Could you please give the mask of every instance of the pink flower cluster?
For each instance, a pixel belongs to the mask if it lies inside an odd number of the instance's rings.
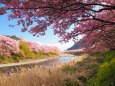
[[[19,42],[11,38],[4,36],[0,36],[0,55],[7,54],[15,54],[19,52]]]
[[[48,54],[46,53],[50,53],[59,54],[60,52],[60,51],[57,47],[53,46],[40,45],[40,44],[33,42],[27,42],[34,53],[35,52],[42,52]]]
[[[80,38],[77,36],[81,35],[85,35],[83,38],[83,42],[84,46],[87,46],[87,50],[92,52],[96,51],[97,52],[111,50],[115,49],[115,0],[9,0],[0,0],[1,7],[0,8],[0,15],[6,14],[9,9],[11,11],[8,17],[10,21],[11,20],[16,19],[17,21],[17,25],[22,25],[23,27],[22,32],[28,31],[34,35],[35,36],[45,35],[45,33],[49,26],[50,26],[54,27],[52,28],[55,34],[56,34],[60,37],[61,41],[68,42],[68,41],[74,39],[72,40],[78,41],[75,39]],[[33,24],[35,23],[37,24],[33,26],[35,27],[31,27],[32,23]],[[91,48],[94,44],[96,46],[92,48]],[[49,51],[49,49],[47,50],[46,46],[45,49],[45,50]],[[38,49],[34,51],[38,51],[40,49]],[[22,9],[17,9],[20,8]]]
[[[42,50],[41,44],[40,46],[38,43],[32,42],[27,42],[29,46],[32,50],[34,52],[41,52]]]
[[[0,55],[9,54],[16,54],[20,52],[19,45],[19,41],[13,39],[5,36],[0,36]],[[38,52],[39,53],[40,52],[48,54],[48,53],[59,54],[60,52],[58,48],[54,46],[51,46],[41,45],[37,43],[33,42],[27,42],[32,51],[37,53]]]
[[[60,52],[58,48],[54,46],[45,46],[47,45],[43,46],[42,45],[44,53],[50,53],[59,54]]]
[[[79,49],[73,50],[68,50],[64,52],[66,53],[84,53],[85,51],[85,49],[83,48]]]

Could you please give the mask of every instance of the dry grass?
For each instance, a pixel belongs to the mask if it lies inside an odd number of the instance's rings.
[[[9,75],[5,74],[1,74],[0,77],[0,86],[71,86],[66,84],[69,82],[67,81],[74,81],[76,77],[74,73],[73,75],[71,74],[72,75],[65,73],[66,72],[62,71],[62,68],[66,66],[67,65],[73,65],[78,61],[80,61],[87,57],[87,55],[83,55],[85,56],[81,56],[81,58],[79,58],[74,61],[64,64],[59,64],[55,66],[51,67],[44,67],[42,66],[36,67],[32,69],[25,69],[25,68],[23,69],[22,67],[21,71],[17,72],[18,73],[13,73]],[[72,86],[76,86],[78,85],[70,85]]]
[[[15,74],[9,75],[11,76],[4,74],[6,75],[1,75],[0,80],[0,86],[64,86],[64,83],[62,81],[67,77],[63,77],[66,75],[59,70],[59,69],[53,67],[51,68],[47,68],[42,66],[40,67],[36,67],[30,70],[24,69],[23,69],[19,72]]]

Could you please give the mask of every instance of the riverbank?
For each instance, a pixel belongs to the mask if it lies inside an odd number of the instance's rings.
[[[15,55],[7,55],[1,56],[0,54],[0,64],[4,64],[13,63],[17,63],[26,61],[35,60],[47,59],[58,58],[59,56],[60,55],[52,54],[44,54],[40,55],[36,55],[36,57],[30,57],[32,56],[28,57],[22,57]]]
[[[58,63],[55,65],[53,65],[60,68],[66,65],[74,65],[74,64],[83,60],[90,57],[88,54],[83,54],[79,56],[77,56],[76,54],[75,59],[65,63]]]
[[[16,70],[14,71],[13,72],[16,72],[22,68],[26,68],[24,69],[29,68],[30,69],[35,67],[36,66],[41,66],[39,65],[44,66],[50,66],[48,67],[52,66],[51,67],[55,65],[68,62],[73,60],[78,57],[80,56],[76,56],[70,55],[68,53],[68,56],[65,55],[61,55],[57,57],[48,58],[40,59],[30,59],[16,63],[1,64],[0,65],[0,72],[5,73],[12,73],[12,69],[13,70]]]
[[[63,54],[65,55],[62,54],[60,55],[56,55],[51,57],[50,55],[50,57],[46,57],[39,59],[25,59],[15,63],[10,63],[4,64],[0,64],[0,68],[5,67],[13,66],[17,66],[29,64],[34,64],[42,62],[46,61],[45,62],[49,60],[56,60],[57,59],[58,61],[58,58],[61,60],[60,58],[71,57],[76,57],[74,55],[68,54]],[[67,55],[68,55],[68,56],[67,57]]]
[[[65,63],[62,63],[58,64],[51,67],[37,66],[33,68],[29,69],[21,68],[22,69],[18,71],[20,72],[12,73],[8,75],[2,73],[1,75],[0,73],[0,86],[37,86],[35,85],[40,86],[66,86],[66,85],[68,82],[68,78],[72,79],[73,80],[70,74],[69,74],[64,71],[64,67],[65,69],[67,65],[68,67],[68,65],[73,63],[73,61]],[[80,61],[86,58],[87,55],[83,55],[82,57],[81,55],[79,59],[79,57],[74,60],[74,62]]]
[[[103,65],[102,67],[101,65],[105,64],[105,57],[101,56],[88,55],[87,54],[80,56],[80,58],[77,58],[73,61],[69,62],[65,64],[60,64],[52,66],[53,67],[38,66],[31,69],[28,69],[22,68],[19,72],[8,75],[1,73],[0,76],[0,86],[103,86],[101,85],[91,85],[91,81],[92,82],[93,82],[92,78],[97,76],[98,72],[97,69],[101,69],[100,68],[100,65],[102,69],[103,69]],[[113,85],[106,85],[109,86],[115,86]],[[104,77],[104,75],[103,76],[100,77]],[[109,77],[112,78],[114,77]],[[101,82],[102,83],[105,81]],[[105,70],[103,71],[105,72]],[[107,73],[103,73],[105,74]],[[114,78],[113,80],[115,80]],[[90,84],[88,84],[89,82]],[[106,86],[105,84],[104,86]]]

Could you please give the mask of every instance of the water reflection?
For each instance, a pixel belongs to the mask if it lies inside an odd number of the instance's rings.
[[[54,65],[58,63],[65,63],[73,60],[78,57],[74,56],[70,56],[66,57],[68,56],[64,57],[56,58],[54,59],[41,62],[38,64],[37,65],[50,66]]]

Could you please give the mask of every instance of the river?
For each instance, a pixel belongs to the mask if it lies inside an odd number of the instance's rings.
[[[60,58],[48,59],[50,60],[46,59],[42,59],[37,61],[38,60],[29,62],[23,63],[25,62],[19,63],[14,63],[4,64],[0,64],[0,72],[5,73],[9,73],[19,71],[21,67],[22,69],[22,67],[25,68],[33,68],[33,67],[42,65],[43,66],[47,66],[51,67],[53,65],[60,63],[65,63],[73,60],[79,56],[73,56],[69,55],[71,56],[61,56]]]
[[[39,65],[47,66],[51,66],[58,63],[65,63],[73,60],[77,57],[75,56],[64,56],[66,57],[62,57],[49,60],[45,61],[39,63]]]

